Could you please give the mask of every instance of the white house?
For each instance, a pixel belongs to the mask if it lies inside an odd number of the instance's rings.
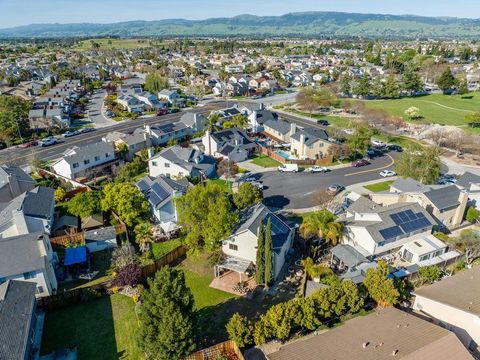
[[[255,151],[256,143],[249,139],[247,135],[243,129],[231,128],[233,129],[226,129],[212,133],[207,131],[202,139],[202,143],[205,149],[205,153],[214,157],[227,159],[234,162],[240,162],[246,160]]]
[[[54,191],[52,188],[42,187],[37,187],[18,196],[9,202],[0,207],[0,237],[10,237],[19,235],[23,235],[35,232],[50,233],[52,229],[54,218],[54,206],[55,208]]]
[[[53,251],[50,242],[49,237],[41,232],[35,232],[27,234],[6,238],[0,238],[0,284],[9,280],[17,280],[37,283],[36,297],[48,296],[54,294],[58,287],[54,270],[54,266],[58,260],[56,255]]]
[[[413,308],[424,316],[432,318],[434,322],[454,332],[466,347],[478,356],[480,353],[480,303],[479,299],[480,289],[480,267],[476,266],[471,269],[447,278],[428,286],[422,287],[414,291],[415,298]]]
[[[102,141],[78,147],[76,146],[66,151],[61,159],[56,161],[52,166],[55,173],[66,178],[73,180],[77,178],[90,175],[95,167],[112,162],[116,159],[113,146],[109,143]]]
[[[213,158],[202,153],[201,151],[189,148],[184,148],[177,145],[165,149],[156,154],[148,160],[150,176],[155,177],[161,175],[172,178],[180,178],[188,176],[202,178],[202,179],[209,178],[215,175],[216,171],[216,162]]]
[[[180,95],[176,90],[172,90],[164,89],[165,90],[161,90],[158,94],[158,99],[167,101],[171,104],[174,105],[178,105],[181,100],[181,96]]]
[[[240,216],[240,221],[237,225],[232,234],[222,242],[222,251],[227,257],[231,257],[256,264],[258,231],[260,222],[263,221],[265,230],[267,222],[269,219],[272,225],[273,261],[274,278],[277,279],[287,259],[288,251],[292,248],[295,234],[295,229],[286,224],[283,220],[272,212],[266,207],[260,203],[244,211]]]
[[[145,109],[145,104],[133,95],[122,95],[117,98],[117,103],[123,106],[125,110],[130,111],[128,112],[142,113]]]

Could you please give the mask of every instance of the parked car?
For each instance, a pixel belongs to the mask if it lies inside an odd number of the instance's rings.
[[[318,124],[324,126],[328,126],[330,125],[329,121],[322,119],[321,119],[317,121]]]
[[[389,144],[391,145],[387,145],[387,149],[391,151],[399,152],[403,152],[403,148],[401,146],[393,144]]]
[[[352,163],[352,166],[355,167],[361,167],[369,165],[371,163],[367,160],[363,159],[356,161]]]
[[[298,166],[297,164],[284,164],[279,166],[278,166],[277,170],[280,172],[290,172],[295,173],[299,171]]]
[[[250,182],[250,183],[259,189],[262,190],[264,189],[264,186],[262,182],[258,181],[254,181]]]
[[[64,138],[72,137],[75,136],[79,134],[79,131],[66,131],[63,135]]]
[[[352,129],[351,129],[345,128],[347,129],[343,129],[343,132],[347,134],[348,135],[352,135],[354,134],[354,130]]]
[[[36,140],[32,140],[32,141],[25,143],[21,146],[24,148],[28,148],[31,147],[36,146],[38,145],[38,141]]]
[[[333,195],[335,195],[339,193],[345,189],[346,188],[342,185],[336,184],[332,184],[327,188],[327,192]]]
[[[384,152],[378,149],[370,148],[367,152],[367,156],[371,159],[376,158],[374,157],[379,157],[384,156]]]
[[[171,108],[170,110],[169,108],[169,113],[171,113],[171,114],[180,112],[180,109],[178,108]]]
[[[159,116],[167,115],[168,113],[168,109],[165,109],[161,108],[163,109],[159,109],[156,111],[156,115]]]
[[[451,174],[445,174],[440,176],[437,182],[438,185],[448,185],[455,184],[457,180],[455,176]]]
[[[309,168],[308,171],[312,173],[324,173],[329,171],[330,170],[326,167],[323,167],[316,165]]]
[[[384,177],[384,178],[388,177],[392,177],[397,175],[396,172],[389,170],[384,170],[380,172],[380,176]]]
[[[343,202],[334,210],[334,215],[339,215],[345,211],[353,202],[353,201],[347,198],[345,198]]]
[[[56,138],[52,136],[46,138],[42,140],[41,141],[41,146],[44,147],[45,147],[57,144],[57,142],[58,142]]]
[[[382,141],[374,139],[371,140],[372,145],[376,146],[377,147],[383,147],[387,145]]]
[[[91,127],[85,127],[87,128],[83,128],[78,132],[82,133],[86,133],[94,131],[95,129]]]

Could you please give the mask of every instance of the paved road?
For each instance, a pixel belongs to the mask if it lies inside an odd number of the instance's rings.
[[[90,101],[87,105],[87,113],[88,117],[92,122],[96,128],[112,126],[118,123],[104,116],[102,112],[103,103],[106,92],[105,88],[100,90],[95,90],[93,95]]]
[[[281,173],[274,171],[255,175],[263,182],[265,187],[264,194],[264,201],[266,205],[277,208],[292,209],[304,209],[316,206],[314,198],[316,192],[325,189],[332,184],[336,184],[347,186],[383,178],[378,174],[385,169],[392,169],[394,166],[394,159],[398,154],[386,154],[388,155],[373,160],[370,165],[358,168],[348,167],[333,170],[327,173],[316,173],[312,174],[308,172],[292,173]]]

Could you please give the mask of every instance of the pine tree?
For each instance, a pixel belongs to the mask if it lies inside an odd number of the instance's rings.
[[[395,76],[392,72],[387,78],[385,83],[384,92],[384,96],[387,98],[396,98],[399,96],[399,92]]]
[[[269,285],[272,282],[273,278],[273,246],[271,232],[271,219],[269,218],[267,222],[267,224],[265,234],[265,284]]]
[[[153,280],[148,280],[149,289],[141,292],[142,302],[138,315],[140,324],[137,335],[138,344],[148,359],[167,360],[182,358],[195,349],[194,335],[193,312],[194,300],[190,290],[186,285],[183,272],[165,266],[158,272]]]
[[[263,218],[260,222],[258,230],[257,246],[256,263],[256,267],[255,280],[257,284],[261,284],[265,283],[265,244],[263,224]]]

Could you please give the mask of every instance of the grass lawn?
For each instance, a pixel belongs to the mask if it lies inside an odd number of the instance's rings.
[[[164,255],[173,250],[182,244],[182,238],[178,238],[176,239],[175,239],[163,242],[155,243],[152,244],[152,252],[155,258],[156,259],[157,259]]]
[[[101,49],[113,49],[118,48],[133,49],[140,48],[151,47],[149,39],[122,39],[116,38],[112,39],[104,38],[102,39],[91,39],[95,42],[99,44]],[[75,49],[78,50],[83,51],[92,49],[92,44],[90,39],[79,42]]]
[[[281,163],[263,154],[258,154],[260,155],[254,155],[252,158],[251,163],[265,168],[270,167],[277,167],[282,164]]]
[[[318,120],[327,120],[329,121],[331,125],[343,128],[348,127],[351,125],[351,119],[347,117],[338,116],[330,115],[312,114],[298,110],[294,109],[286,109],[285,111],[295,114],[307,117]]]
[[[42,354],[46,354],[62,347],[77,347],[80,360],[137,359],[141,359],[142,355],[135,341],[135,333],[137,329],[137,321],[132,298],[118,294],[103,298],[46,313],[46,319],[42,341]]]
[[[231,194],[232,192],[232,182],[230,181],[225,180],[221,179],[215,179],[213,180],[208,180],[211,182],[218,185],[222,188],[223,188],[226,193]]]
[[[384,191],[388,191],[390,189],[390,185],[395,181],[391,180],[389,181],[387,181],[373,184],[369,185],[365,185],[364,188],[373,192],[376,193]]]

